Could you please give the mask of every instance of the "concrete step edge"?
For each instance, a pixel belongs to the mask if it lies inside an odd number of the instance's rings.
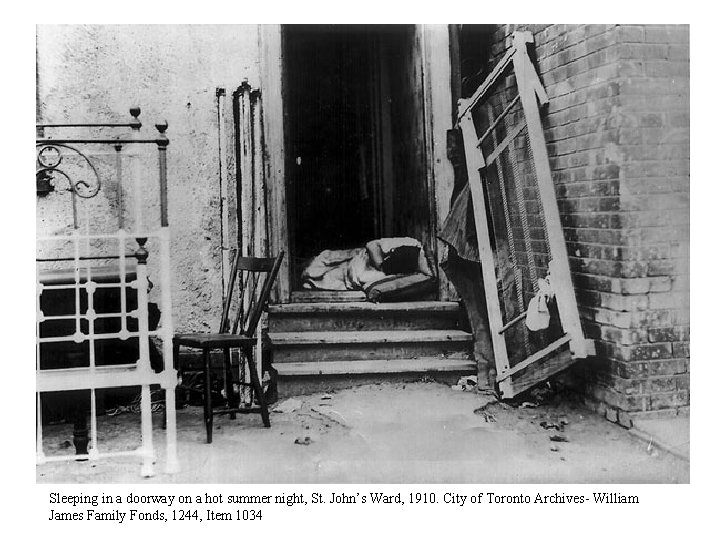
[[[416,359],[364,360],[340,361],[306,362],[297,362],[277,363],[273,365],[278,371],[280,377],[303,376],[367,374],[400,373],[463,372],[475,373],[477,369],[474,360],[429,358],[418,358]]]
[[[271,316],[310,315],[341,314],[382,313],[460,313],[460,307],[458,302],[429,301],[417,302],[376,303],[368,302],[323,302],[279,304],[271,305],[267,308]]]
[[[274,346],[291,345],[346,344],[400,343],[427,343],[450,342],[469,342],[473,340],[472,334],[459,330],[368,330],[366,331],[336,331],[304,332],[271,332],[269,336]]]

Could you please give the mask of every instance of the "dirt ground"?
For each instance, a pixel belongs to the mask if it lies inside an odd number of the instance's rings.
[[[54,462],[37,466],[36,480],[45,483],[461,483],[689,483],[689,461],[664,452],[584,408],[581,404],[565,399],[526,408],[516,408],[496,402],[493,397],[479,393],[457,391],[435,382],[369,384],[339,391],[298,396],[301,405],[296,411],[271,414],[272,428],[263,428],[259,415],[241,416],[235,420],[217,416],[213,445],[205,444],[201,407],[189,407],[177,413],[180,472],[171,476],[164,472],[165,432],[160,428],[161,414],[154,414],[154,440],[159,457],[154,478],[141,478],[138,457],[111,458],[90,462]],[[98,417],[100,451],[131,449],[140,443],[140,415],[128,412],[117,416]],[[72,452],[72,425],[56,425],[45,429],[45,450],[48,455]],[[564,440],[550,441],[553,436]]]

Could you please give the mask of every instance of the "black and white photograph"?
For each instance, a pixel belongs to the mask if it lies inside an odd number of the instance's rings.
[[[689,470],[689,26],[683,25],[565,24],[347,25],[38,25],[37,30],[37,482],[133,482],[140,476],[181,483],[399,483],[688,482]]]
[[[216,13],[221,22],[44,22],[35,24],[35,387],[32,418],[35,436],[34,485],[42,503],[38,519],[60,527],[73,520],[190,522],[230,521],[249,526],[277,508],[313,511],[379,505],[393,514],[454,505],[471,513],[501,505],[577,504],[590,514],[642,505],[646,484],[690,485],[690,38],[696,34],[687,21],[535,24],[502,21],[562,19],[558,10],[531,18],[519,10],[488,18],[466,6],[432,22],[286,22],[249,22],[253,18]],[[153,496],[188,492],[186,505]],[[31,355],[25,341],[16,357]]]

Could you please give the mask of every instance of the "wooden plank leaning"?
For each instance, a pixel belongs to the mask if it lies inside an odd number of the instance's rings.
[[[490,243],[490,237],[481,170],[486,167],[482,153],[476,149],[478,140],[476,129],[471,114],[466,114],[458,121],[462,131],[464,145],[468,168],[468,180],[470,187],[474,213],[474,218],[485,293],[495,362],[499,377],[503,375],[510,369],[505,340],[504,336],[500,332],[503,322],[497,286],[494,257]],[[500,390],[503,394],[512,392],[512,382],[509,378],[500,383]],[[467,105],[466,100],[460,100],[459,105],[461,110]]]

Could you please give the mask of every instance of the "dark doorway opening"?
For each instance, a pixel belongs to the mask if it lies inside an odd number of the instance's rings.
[[[427,176],[422,63],[418,36],[415,26],[317,25],[292,25],[283,27],[286,177],[291,289],[300,290],[300,274],[309,260],[323,250],[360,247],[372,239],[393,236],[409,236],[419,239],[431,250],[434,246],[431,230],[432,198]]]

